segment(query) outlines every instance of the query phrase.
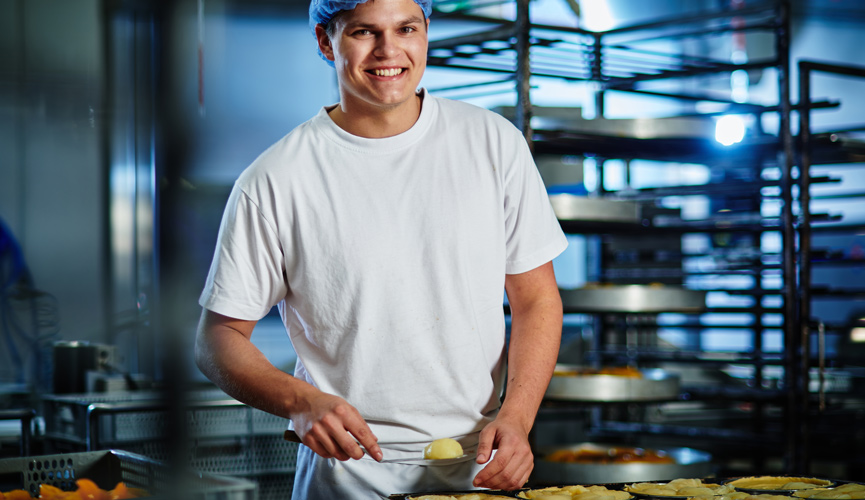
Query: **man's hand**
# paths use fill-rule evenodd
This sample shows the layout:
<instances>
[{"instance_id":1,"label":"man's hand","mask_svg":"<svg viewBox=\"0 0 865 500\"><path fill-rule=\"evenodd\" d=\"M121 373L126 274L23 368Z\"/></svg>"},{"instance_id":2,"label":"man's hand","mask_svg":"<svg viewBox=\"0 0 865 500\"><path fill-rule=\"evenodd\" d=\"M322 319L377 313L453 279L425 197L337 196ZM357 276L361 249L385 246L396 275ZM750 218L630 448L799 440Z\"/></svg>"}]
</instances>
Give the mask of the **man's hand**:
<instances>
[{"instance_id":1,"label":"man's hand","mask_svg":"<svg viewBox=\"0 0 865 500\"><path fill-rule=\"evenodd\" d=\"M488 461L490 462L478 473L473 482L474 487L509 490L521 488L527 481L534 465L532 452L528 439L528 431L524 429L522 425L498 417L480 432L477 463L482 464ZM497 449L494 458L490 461L493 449Z\"/></svg>"},{"instance_id":2,"label":"man's hand","mask_svg":"<svg viewBox=\"0 0 865 500\"><path fill-rule=\"evenodd\" d=\"M381 461L382 453L372 432L357 410L341 398L323 392L309 384L277 369L250 340L256 322L227 317L205 309L200 320L195 347L196 362L203 373L227 393L241 402L279 416L292 419L298 435L304 444L323 457L344 460L361 458L363 454L358 442L368 450L373 458Z\"/></svg>"},{"instance_id":3,"label":"man's hand","mask_svg":"<svg viewBox=\"0 0 865 500\"><path fill-rule=\"evenodd\" d=\"M341 461L351 459L360 459L363 455L362 445L374 459L380 461L383 455L377 443L377 438L356 409L341 398L320 392L307 398L302 411L293 412L291 416L296 432L304 444L317 454L325 458L335 458Z\"/></svg>"},{"instance_id":4,"label":"man's hand","mask_svg":"<svg viewBox=\"0 0 865 500\"><path fill-rule=\"evenodd\" d=\"M477 461L483 463L489 460L493 449L497 449L495 456L478 474L473 483L477 487L500 489L515 489L521 487L528 479L534 465L528 435L553 372L559 348L562 322L562 305L555 279L552 263L549 262L528 272L506 276L505 286L512 313L510 341L508 351L508 380L505 398L496 419L481 431Z\"/></svg>"}]
</instances>

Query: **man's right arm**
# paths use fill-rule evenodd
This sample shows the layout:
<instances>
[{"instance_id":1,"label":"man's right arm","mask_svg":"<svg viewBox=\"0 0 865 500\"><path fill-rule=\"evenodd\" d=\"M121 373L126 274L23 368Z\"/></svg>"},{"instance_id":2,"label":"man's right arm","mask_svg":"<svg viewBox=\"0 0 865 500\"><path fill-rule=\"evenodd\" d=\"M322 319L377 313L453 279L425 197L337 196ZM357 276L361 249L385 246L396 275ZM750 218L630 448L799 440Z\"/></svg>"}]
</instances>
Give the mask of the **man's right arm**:
<instances>
[{"instance_id":1,"label":"man's right arm","mask_svg":"<svg viewBox=\"0 0 865 500\"><path fill-rule=\"evenodd\" d=\"M195 345L195 360L200 370L221 389L237 400L267 412L293 420L296 431L304 444L322 457L342 460L362 458L363 453L358 442L380 461L382 455L374 435L357 410L341 398L320 391L314 387L276 368L250 340L256 322L232 318L204 309L199 323Z\"/></svg>"}]
</instances>

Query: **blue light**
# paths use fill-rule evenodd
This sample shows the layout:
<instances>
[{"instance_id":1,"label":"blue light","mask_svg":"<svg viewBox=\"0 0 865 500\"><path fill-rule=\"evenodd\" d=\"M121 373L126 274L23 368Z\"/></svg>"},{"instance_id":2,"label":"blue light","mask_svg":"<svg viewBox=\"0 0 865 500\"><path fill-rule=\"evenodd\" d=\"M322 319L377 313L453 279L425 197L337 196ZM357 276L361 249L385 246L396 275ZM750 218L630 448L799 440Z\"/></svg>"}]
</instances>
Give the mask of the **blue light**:
<instances>
[{"instance_id":1,"label":"blue light","mask_svg":"<svg viewBox=\"0 0 865 500\"><path fill-rule=\"evenodd\" d=\"M715 138L718 142L725 146L730 146L740 142L744 139L746 130L745 121L742 116L734 115L727 115L719 118L716 123Z\"/></svg>"}]
</instances>

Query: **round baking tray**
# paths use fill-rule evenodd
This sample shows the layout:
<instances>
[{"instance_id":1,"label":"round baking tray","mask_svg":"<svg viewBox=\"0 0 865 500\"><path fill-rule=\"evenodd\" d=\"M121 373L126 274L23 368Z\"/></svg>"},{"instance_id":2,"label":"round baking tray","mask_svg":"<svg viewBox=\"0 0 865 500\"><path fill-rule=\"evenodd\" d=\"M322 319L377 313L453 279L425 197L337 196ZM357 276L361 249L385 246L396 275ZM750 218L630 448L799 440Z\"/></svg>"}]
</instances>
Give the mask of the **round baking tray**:
<instances>
[{"instance_id":1,"label":"round baking tray","mask_svg":"<svg viewBox=\"0 0 865 500\"><path fill-rule=\"evenodd\" d=\"M687 289L677 286L657 285L606 285L595 287L587 287L576 289L559 289L563 305L568 312L600 313L607 312L632 313L689 312L698 312L706 309L706 292Z\"/></svg>"},{"instance_id":2,"label":"round baking tray","mask_svg":"<svg viewBox=\"0 0 865 500\"><path fill-rule=\"evenodd\" d=\"M812 481L819 487L831 487L835 485L835 482L830 480L812 477L794 476L745 476L747 477L731 478L724 482L732 486L737 490L754 495L764 494L773 495L792 495L794 492L811 488L789 489L761 489L745 487L735 485L736 481L748 480L749 479L757 480L761 478L774 479L788 479L788 482L805 482Z\"/></svg>"},{"instance_id":3,"label":"round baking tray","mask_svg":"<svg viewBox=\"0 0 865 500\"><path fill-rule=\"evenodd\" d=\"M680 392L680 377L661 369L641 370L642 377L633 377L601 374L593 375L553 375L545 394L545 399L558 400L596 402L622 402L668 400L677 398ZM558 364L555 372L579 371L579 366Z\"/></svg>"},{"instance_id":4,"label":"round baking tray","mask_svg":"<svg viewBox=\"0 0 865 500\"><path fill-rule=\"evenodd\" d=\"M566 484L605 484L671 480L680 477L704 477L712 475L714 467L711 461L711 454L703 451L680 447L655 449L674 458L675 463L667 464L644 462L635 462L616 464L592 464L557 462L547 461L543 457L557 450L570 450L577 451L581 449L607 450L616 446L592 443L581 443L571 445L542 447L538 449L531 481L541 484L557 485Z\"/></svg>"}]
</instances>

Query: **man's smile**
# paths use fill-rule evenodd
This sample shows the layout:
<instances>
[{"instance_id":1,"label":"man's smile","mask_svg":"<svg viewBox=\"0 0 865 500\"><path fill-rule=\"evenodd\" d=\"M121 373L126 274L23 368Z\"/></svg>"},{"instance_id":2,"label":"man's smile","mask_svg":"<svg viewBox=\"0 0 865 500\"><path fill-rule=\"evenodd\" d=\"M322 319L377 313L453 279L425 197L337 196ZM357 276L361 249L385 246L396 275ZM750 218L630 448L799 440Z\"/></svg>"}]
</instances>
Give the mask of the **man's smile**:
<instances>
[{"instance_id":1,"label":"man's smile","mask_svg":"<svg viewBox=\"0 0 865 500\"><path fill-rule=\"evenodd\" d=\"M404 68L382 68L378 69L374 69L369 71L376 76L389 77L398 75L404 72Z\"/></svg>"}]
</instances>

